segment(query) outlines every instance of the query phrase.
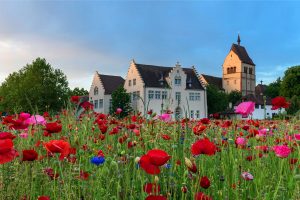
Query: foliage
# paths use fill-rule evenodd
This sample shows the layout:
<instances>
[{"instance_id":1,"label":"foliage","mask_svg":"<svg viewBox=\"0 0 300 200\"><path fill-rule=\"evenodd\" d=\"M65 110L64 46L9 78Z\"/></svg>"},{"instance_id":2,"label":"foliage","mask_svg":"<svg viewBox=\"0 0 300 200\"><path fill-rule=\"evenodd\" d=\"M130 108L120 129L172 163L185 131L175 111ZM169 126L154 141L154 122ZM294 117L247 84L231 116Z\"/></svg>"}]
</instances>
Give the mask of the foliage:
<instances>
[{"instance_id":1,"label":"foliage","mask_svg":"<svg viewBox=\"0 0 300 200\"><path fill-rule=\"evenodd\" d=\"M300 96L298 96L294 95L293 97L289 99L290 106L289 107L287 110L287 113L292 115L298 112L299 110L300 112Z\"/></svg>"},{"instance_id":2,"label":"foliage","mask_svg":"<svg viewBox=\"0 0 300 200\"><path fill-rule=\"evenodd\" d=\"M110 109L110 113L113 114L115 113L118 108L121 108L122 110L122 112L117 115L121 118L122 118L128 115L132 110L130 103L131 103L130 96L122 86L119 86L112 94L112 105Z\"/></svg>"},{"instance_id":3,"label":"foliage","mask_svg":"<svg viewBox=\"0 0 300 200\"><path fill-rule=\"evenodd\" d=\"M221 91L216 87L212 85L208 85L207 88L207 99L208 113L211 114L218 112L224 111L228 106L228 97L226 93L222 91Z\"/></svg>"},{"instance_id":4,"label":"foliage","mask_svg":"<svg viewBox=\"0 0 300 200\"><path fill-rule=\"evenodd\" d=\"M267 86L265 91L265 95L271 98L274 98L281 95L280 94L281 81L280 77L278 78L277 79L277 80L273 82L268 85Z\"/></svg>"},{"instance_id":5,"label":"foliage","mask_svg":"<svg viewBox=\"0 0 300 200\"><path fill-rule=\"evenodd\" d=\"M240 91L236 90L232 91L228 94L228 101L232 103L233 107L238 101L240 101L242 97L242 93Z\"/></svg>"},{"instance_id":6,"label":"foliage","mask_svg":"<svg viewBox=\"0 0 300 200\"><path fill-rule=\"evenodd\" d=\"M295 66L288 68L285 72L284 77L283 77L280 89L280 94L288 98L292 98L294 96L300 96L300 66Z\"/></svg>"},{"instance_id":7,"label":"foliage","mask_svg":"<svg viewBox=\"0 0 300 200\"><path fill-rule=\"evenodd\" d=\"M59 121L49 124L56 117L46 118L47 124L42 123L30 126L27 130L9 130L10 124L0 124L0 130L12 133L1 133L2 145L6 141L13 141L9 147L0 145L0 160L5 159L4 155L15 153L14 149L18 151L20 155L1 165L0 178L1 187L0 199L37 199L42 196L48 196L50 200L91 199L132 199L145 200L150 192L154 195L161 195L159 199L193 199L197 195L201 199L270 199L274 200L291 199L300 199L299 168L299 144L300 136L297 129L299 121L279 121L249 120L245 121L211 120L201 120L201 124L193 120L187 120L183 122L164 122L151 117L131 116L121 121L112 116L98 115L89 112L82 116L80 121L75 120L73 110L67 110L59 116ZM159 169L159 173L155 175L148 174L144 168L145 162L150 167ZM197 126L203 127L199 132L192 129ZM162 149L167 155L154 153ZM45 129L51 136L45 135ZM14 138L13 140L3 138Z\"/></svg>"},{"instance_id":8,"label":"foliage","mask_svg":"<svg viewBox=\"0 0 300 200\"><path fill-rule=\"evenodd\" d=\"M70 90L68 95L70 96L68 97L75 96L84 96L89 94L89 92L83 88L80 89L79 87L76 87L72 90Z\"/></svg>"},{"instance_id":9,"label":"foliage","mask_svg":"<svg viewBox=\"0 0 300 200\"><path fill-rule=\"evenodd\" d=\"M46 62L46 60L41 58L37 58L32 64L28 64L20 70L9 75L6 79L2 84L0 88L0 94L3 98L1 105L4 110L12 112L29 111L33 112L54 111L59 111L64 105L68 98L68 85L67 78L61 70L57 69L53 69L50 64Z\"/></svg>"}]
</instances>

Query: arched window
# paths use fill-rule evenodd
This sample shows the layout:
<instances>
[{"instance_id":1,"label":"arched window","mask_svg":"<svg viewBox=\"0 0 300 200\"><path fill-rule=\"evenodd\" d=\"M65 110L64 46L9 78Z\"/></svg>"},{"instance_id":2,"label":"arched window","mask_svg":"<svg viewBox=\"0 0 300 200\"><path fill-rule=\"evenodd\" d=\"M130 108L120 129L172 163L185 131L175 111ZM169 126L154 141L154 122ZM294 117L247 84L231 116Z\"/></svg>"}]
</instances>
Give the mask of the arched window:
<instances>
[{"instance_id":1,"label":"arched window","mask_svg":"<svg viewBox=\"0 0 300 200\"><path fill-rule=\"evenodd\" d=\"M98 95L98 91L99 93L98 89L97 85L94 89L94 95Z\"/></svg>"},{"instance_id":2,"label":"arched window","mask_svg":"<svg viewBox=\"0 0 300 200\"><path fill-rule=\"evenodd\" d=\"M227 69L227 74L231 73L230 72L230 69L228 67Z\"/></svg>"},{"instance_id":3,"label":"arched window","mask_svg":"<svg viewBox=\"0 0 300 200\"><path fill-rule=\"evenodd\" d=\"M236 68L235 66L233 72L236 73Z\"/></svg>"}]
</instances>

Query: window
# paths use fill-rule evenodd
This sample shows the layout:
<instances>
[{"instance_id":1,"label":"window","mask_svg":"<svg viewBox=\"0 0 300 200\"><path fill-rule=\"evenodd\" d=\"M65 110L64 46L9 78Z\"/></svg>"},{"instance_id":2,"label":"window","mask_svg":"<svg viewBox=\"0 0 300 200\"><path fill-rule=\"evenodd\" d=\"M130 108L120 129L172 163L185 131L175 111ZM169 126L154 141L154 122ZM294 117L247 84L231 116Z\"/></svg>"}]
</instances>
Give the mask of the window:
<instances>
[{"instance_id":1,"label":"window","mask_svg":"<svg viewBox=\"0 0 300 200\"><path fill-rule=\"evenodd\" d=\"M227 69L227 74L231 73L230 72L230 69L228 67Z\"/></svg>"},{"instance_id":2,"label":"window","mask_svg":"<svg viewBox=\"0 0 300 200\"><path fill-rule=\"evenodd\" d=\"M161 91L155 91L155 99L160 99L161 93Z\"/></svg>"},{"instance_id":3,"label":"window","mask_svg":"<svg viewBox=\"0 0 300 200\"><path fill-rule=\"evenodd\" d=\"M133 79L133 85L136 85L136 79Z\"/></svg>"},{"instance_id":4,"label":"window","mask_svg":"<svg viewBox=\"0 0 300 200\"><path fill-rule=\"evenodd\" d=\"M244 67L244 73L247 73L248 70L247 67Z\"/></svg>"},{"instance_id":5,"label":"window","mask_svg":"<svg viewBox=\"0 0 300 200\"><path fill-rule=\"evenodd\" d=\"M98 95L98 91L99 93L98 89L97 85L94 89L94 95Z\"/></svg>"},{"instance_id":6,"label":"window","mask_svg":"<svg viewBox=\"0 0 300 200\"><path fill-rule=\"evenodd\" d=\"M255 104L255 108L258 109L259 107L259 105L257 104Z\"/></svg>"},{"instance_id":7,"label":"window","mask_svg":"<svg viewBox=\"0 0 300 200\"><path fill-rule=\"evenodd\" d=\"M253 73L253 69L251 68L249 68L249 74L252 74Z\"/></svg>"},{"instance_id":8,"label":"window","mask_svg":"<svg viewBox=\"0 0 300 200\"><path fill-rule=\"evenodd\" d=\"M95 100L94 103L94 108L97 109L98 107L98 100Z\"/></svg>"},{"instance_id":9,"label":"window","mask_svg":"<svg viewBox=\"0 0 300 200\"><path fill-rule=\"evenodd\" d=\"M137 100L140 96L140 91L137 91L136 94L136 98Z\"/></svg>"},{"instance_id":10,"label":"window","mask_svg":"<svg viewBox=\"0 0 300 200\"><path fill-rule=\"evenodd\" d=\"M234 73L236 73L236 67L234 67L233 70Z\"/></svg>"},{"instance_id":11,"label":"window","mask_svg":"<svg viewBox=\"0 0 300 200\"><path fill-rule=\"evenodd\" d=\"M131 80L128 81L128 86L131 86Z\"/></svg>"},{"instance_id":12,"label":"window","mask_svg":"<svg viewBox=\"0 0 300 200\"><path fill-rule=\"evenodd\" d=\"M200 118L200 111L198 109L196 112L196 118Z\"/></svg>"},{"instance_id":13,"label":"window","mask_svg":"<svg viewBox=\"0 0 300 200\"><path fill-rule=\"evenodd\" d=\"M227 81L227 85L229 85L229 81Z\"/></svg>"},{"instance_id":14,"label":"window","mask_svg":"<svg viewBox=\"0 0 300 200\"><path fill-rule=\"evenodd\" d=\"M132 92L132 100L135 100L136 98L136 92Z\"/></svg>"},{"instance_id":15,"label":"window","mask_svg":"<svg viewBox=\"0 0 300 200\"><path fill-rule=\"evenodd\" d=\"M103 108L103 99L99 99L99 108Z\"/></svg>"},{"instance_id":16,"label":"window","mask_svg":"<svg viewBox=\"0 0 300 200\"><path fill-rule=\"evenodd\" d=\"M153 99L154 97L154 91L153 90L149 90L148 93L148 97L149 99Z\"/></svg>"},{"instance_id":17,"label":"window","mask_svg":"<svg viewBox=\"0 0 300 200\"><path fill-rule=\"evenodd\" d=\"M177 101L179 101L180 103L181 97L181 93L180 92L176 92L175 95L176 102Z\"/></svg>"},{"instance_id":18,"label":"window","mask_svg":"<svg viewBox=\"0 0 300 200\"><path fill-rule=\"evenodd\" d=\"M189 93L189 99L190 101L194 101L194 93L190 92L192 93Z\"/></svg>"},{"instance_id":19,"label":"window","mask_svg":"<svg viewBox=\"0 0 300 200\"><path fill-rule=\"evenodd\" d=\"M175 78L175 85L181 85L181 77L177 76Z\"/></svg>"},{"instance_id":20,"label":"window","mask_svg":"<svg viewBox=\"0 0 300 200\"><path fill-rule=\"evenodd\" d=\"M194 118L194 111L192 110L191 109L190 116L191 114L190 118Z\"/></svg>"},{"instance_id":21,"label":"window","mask_svg":"<svg viewBox=\"0 0 300 200\"><path fill-rule=\"evenodd\" d=\"M195 101L200 101L200 93L195 93Z\"/></svg>"},{"instance_id":22,"label":"window","mask_svg":"<svg viewBox=\"0 0 300 200\"><path fill-rule=\"evenodd\" d=\"M91 100L90 103L93 104L93 100Z\"/></svg>"},{"instance_id":23,"label":"window","mask_svg":"<svg viewBox=\"0 0 300 200\"><path fill-rule=\"evenodd\" d=\"M167 91L162 91L162 99L167 99Z\"/></svg>"},{"instance_id":24,"label":"window","mask_svg":"<svg viewBox=\"0 0 300 200\"><path fill-rule=\"evenodd\" d=\"M264 105L261 105L261 109L264 109Z\"/></svg>"},{"instance_id":25,"label":"window","mask_svg":"<svg viewBox=\"0 0 300 200\"><path fill-rule=\"evenodd\" d=\"M109 99L109 110L111 110L112 104L112 99Z\"/></svg>"},{"instance_id":26,"label":"window","mask_svg":"<svg viewBox=\"0 0 300 200\"><path fill-rule=\"evenodd\" d=\"M234 84L236 84L236 80L234 80Z\"/></svg>"}]
</instances>

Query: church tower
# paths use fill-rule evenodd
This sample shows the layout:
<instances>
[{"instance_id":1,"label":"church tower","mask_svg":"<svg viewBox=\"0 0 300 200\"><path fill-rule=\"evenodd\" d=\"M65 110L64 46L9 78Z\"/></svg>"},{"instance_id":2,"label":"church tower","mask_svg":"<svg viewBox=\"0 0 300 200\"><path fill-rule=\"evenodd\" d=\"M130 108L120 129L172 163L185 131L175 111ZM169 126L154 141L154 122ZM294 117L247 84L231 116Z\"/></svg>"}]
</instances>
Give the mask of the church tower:
<instances>
[{"instance_id":1,"label":"church tower","mask_svg":"<svg viewBox=\"0 0 300 200\"><path fill-rule=\"evenodd\" d=\"M223 87L227 93L236 90L241 91L243 96L250 94L254 94L255 92L256 77L255 74L255 65L244 47L240 45L241 41L240 37L238 34L237 44L232 44L230 51L226 57L223 64L223 74L222 81Z\"/></svg>"}]
</instances>

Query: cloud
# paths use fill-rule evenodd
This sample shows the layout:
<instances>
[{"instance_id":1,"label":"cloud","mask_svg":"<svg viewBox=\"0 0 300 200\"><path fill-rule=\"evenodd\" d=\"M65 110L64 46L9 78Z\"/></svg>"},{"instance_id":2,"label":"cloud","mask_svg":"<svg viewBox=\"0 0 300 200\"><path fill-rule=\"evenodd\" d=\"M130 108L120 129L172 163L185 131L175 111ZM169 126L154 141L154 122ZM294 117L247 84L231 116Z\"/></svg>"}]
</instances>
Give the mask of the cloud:
<instances>
[{"instance_id":1,"label":"cloud","mask_svg":"<svg viewBox=\"0 0 300 200\"><path fill-rule=\"evenodd\" d=\"M52 67L61 69L67 76L71 88L78 87L84 87L85 89L89 89L92 79L93 74L97 69L100 73L107 74L114 74L112 75L126 74L128 68L124 68L124 62L129 67L129 60L122 59L104 51L91 49L79 43L57 40L52 40L34 37L36 38L30 40L10 39L0 40L0 64L1 68L0 75L0 83L11 73L20 69L28 63L30 63L38 57L46 58L47 62L49 62Z\"/></svg>"}]
</instances>

